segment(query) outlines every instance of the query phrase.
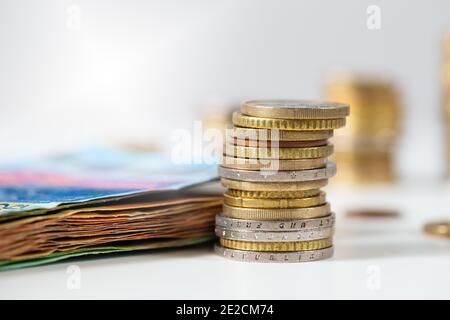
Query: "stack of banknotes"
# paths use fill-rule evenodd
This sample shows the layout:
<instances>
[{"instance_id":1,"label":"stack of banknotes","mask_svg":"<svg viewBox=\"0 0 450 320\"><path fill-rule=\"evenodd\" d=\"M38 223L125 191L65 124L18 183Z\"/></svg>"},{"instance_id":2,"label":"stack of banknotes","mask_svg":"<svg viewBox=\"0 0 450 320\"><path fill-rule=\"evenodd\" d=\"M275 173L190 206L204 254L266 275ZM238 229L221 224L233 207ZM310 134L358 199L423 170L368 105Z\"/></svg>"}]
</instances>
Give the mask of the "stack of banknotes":
<instances>
[{"instance_id":1,"label":"stack of banknotes","mask_svg":"<svg viewBox=\"0 0 450 320\"><path fill-rule=\"evenodd\" d=\"M38 265L77 256L96 254L181 246L203 242L214 238L214 216L221 211L222 197L216 194L208 194L198 190L198 186L216 179L217 170L215 165L175 165L166 157L156 154L97 147L70 154L64 154L45 159L33 159L0 164L0 270Z\"/></svg>"}]
</instances>

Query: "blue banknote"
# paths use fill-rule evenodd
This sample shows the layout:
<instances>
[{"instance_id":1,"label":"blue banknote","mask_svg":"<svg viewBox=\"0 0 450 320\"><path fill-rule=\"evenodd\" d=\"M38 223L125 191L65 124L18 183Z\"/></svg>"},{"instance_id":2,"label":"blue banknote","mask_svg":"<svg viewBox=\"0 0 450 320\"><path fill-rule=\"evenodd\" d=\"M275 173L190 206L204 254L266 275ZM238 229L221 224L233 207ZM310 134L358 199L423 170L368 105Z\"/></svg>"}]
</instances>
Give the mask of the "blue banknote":
<instances>
[{"instance_id":1,"label":"blue banknote","mask_svg":"<svg viewBox=\"0 0 450 320\"><path fill-rule=\"evenodd\" d=\"M147 152L136 152L106 147L94 147L42 159L38 158L5 163L0 163L0 217L13 213L18 212L52 209L64 204L77 203L149 192L177 190L216 179L217 175L216 165L204 164L181 165L173 163L170 158L162 154Z\"/></svg>"}]
</instances>

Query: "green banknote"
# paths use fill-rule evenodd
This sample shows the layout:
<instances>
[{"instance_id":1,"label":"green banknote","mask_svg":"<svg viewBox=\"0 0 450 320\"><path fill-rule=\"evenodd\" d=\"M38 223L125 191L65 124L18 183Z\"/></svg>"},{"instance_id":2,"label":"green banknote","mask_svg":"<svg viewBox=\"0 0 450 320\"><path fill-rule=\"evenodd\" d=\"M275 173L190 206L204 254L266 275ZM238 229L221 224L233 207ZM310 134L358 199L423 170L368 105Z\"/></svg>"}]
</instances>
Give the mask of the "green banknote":
<instances>
[{"instance_id":1,"label":"green banknote","mask_svg":"<svg viewBox=\"0 0 450 320\"><path fill-rule=\"evenodd\" d=\"M186 239L166 240L154 241L154 242L118 245L91 247L78 249L68 252L60 252L51 254L40 258L20 260L0 260L0 271L4 271L37 266L60 261L71 258L92 255L126 252L135 251L141 251L153 249L158 249L182 247L213 241L216 236L210 235L201 237Z\"/></svg>"}]
</instances>

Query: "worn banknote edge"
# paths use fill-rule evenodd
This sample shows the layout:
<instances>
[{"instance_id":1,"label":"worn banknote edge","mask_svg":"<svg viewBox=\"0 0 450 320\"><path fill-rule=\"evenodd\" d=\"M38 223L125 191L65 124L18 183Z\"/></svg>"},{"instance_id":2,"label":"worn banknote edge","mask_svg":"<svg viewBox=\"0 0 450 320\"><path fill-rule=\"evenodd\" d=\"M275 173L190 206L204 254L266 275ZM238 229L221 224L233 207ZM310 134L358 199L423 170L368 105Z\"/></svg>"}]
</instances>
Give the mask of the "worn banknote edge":
<instances>
[{"instance_id":1,"label":"worn banknote edge","mask_svg":"<svg viewBox=\"0 0 450 320\"><path fill-rule=\"evenodd\" d=\"M4 211L0 210L0 223L9 220L20 218L25 216L27 217L46 214L53 213L63 210L70 209L80 206L93 205L99 205L101 204L106 205L110 202L128 199L132 200L135 197L155 195L172 192L185 191L189 191L189 189L204 185L215 181L219 181L219 177L218 176L212 177L207 180L197 181L192 183L188 183L181 187L173 189L155 190L143 190L137 191L127 194L117 195L83 201L62 203L58 203L52 207L45 207L19 211Z\"/></svg>"},{"instance_id":2,"label":"worn banknote edge","mask_svg":"<svg viewBox=\"0 0 450 320\"><path fill-rule=\"evenodd\" d=\"M131 243L126 245L116 246L99 246L82 248L67 252L59 252L43 257L30 260L22 260L14 261L6 260L0 261L0 271L5 271L38 266L52 263L72 258L94 255L98 255L111 253L115 253L139 251L149 250L174 248L193 245L203 243L214 240L215 236L212 234L210 235L187 239L163 240L155 240L145 243Z\"/></svg>"}]
</instances>

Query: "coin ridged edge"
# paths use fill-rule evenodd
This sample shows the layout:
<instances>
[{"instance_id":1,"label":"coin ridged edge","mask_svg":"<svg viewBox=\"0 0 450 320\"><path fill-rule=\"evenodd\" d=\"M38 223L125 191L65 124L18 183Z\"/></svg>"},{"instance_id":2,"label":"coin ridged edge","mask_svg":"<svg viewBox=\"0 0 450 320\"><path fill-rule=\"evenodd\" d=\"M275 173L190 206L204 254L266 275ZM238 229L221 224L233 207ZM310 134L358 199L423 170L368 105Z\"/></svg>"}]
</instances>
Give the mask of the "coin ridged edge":
<instances>
[{"instance_id":1,"label":"coin ridged edge","mask_svg":"<svg viewBox=\"0 0 450 320\"><path fill-rule=\"evenodd\" d=\"M242 262L272 263L291 263L308 262L326 259L332 257L334 252L333 246L324 249L307 251L287 252L269 252L247 251L231 249L223 247L216 243L215 248L215 252L219 255L232 260Z\"/></svg>"},{"instance_id":2,"label":"coin ridged edge","mask_svg":"<svg viewBox=\"0 0 450 320\"><path fill-rule=\"evenodd\" d=\"M229 189L233 189L249 191L281 191L279 190L288 191L295 191L321 188L327 185L329 179L307 181L299 182L250 182L234 180L233 179L221 178L222 185Z\"/></svg>"},{"instance_id":3,"label":"coin ridged edge","mask_svg":"<svg viewBox=\"0 0 450 320\"><path fill-rule=\"evenodd\" d=\"M272 251L276 252L297 251L302 251L317 250L326 248L332 246L332 239L330 238L323 239L302 241L296 242L258 242L244 241L232 240L221 238L220 237L219 242L221 246L228 248L240 250L251 251Z\"/></svg>"},{"instance_id":4,"label":"coin ridged edge","mask_svg":"<svg viewBox=\"0 0 450 320\"><path fill-rule=\"evenodd\" d=\"M223 206L223 215L229 217L241 219L256 220L289 220L306 219L322 217L329 215L331 211L329 203L324 204L319 206L303 208L272 209L248 208L230 206L225 204Z\"/></svg>"},{"instance_id":5,"label":"coin ridged edge","mask_svg":"<svg viewBox=\"0 0 450 320\"><path fill-rule=\"evenodd\" d=\"M284 160L276 159L260 159L238 158L225 155L220 163L224 167L232 169L248 170L252 170L256 171L261 170L276 170L280 171L297 170L303 170L324 168L327 161L327 157L320 158L302 159L288 159ZM278 163L274 163L275 160Z\"/></svg>"},{"instance_id":6,"label":"coin ridged edge","mask_svg":"<svg viewBox=\"0 0 450 320\"><path fill-rule=\"evenodd\" d=\"M234 157L258 159L277 159L284 160L301 159L322 158L330 156L333 152L334 149L332 144L328 144L324 146L299 148L278 148L248 147L231 145L227 144L224 148L223 153L228 156Z\"/></svg>"},{"instance_id":7,"label":"coin ridged edge","mask_svg":"<svg viewBox=\"0 0 450 320\"><path fill-rule=\"evenodd\" d=\"M247 116L234 111L232 119L234 125L244 127L268 129L290 130L297 131L320 130L328 130L337 129L345 126L346 121L345 118L323 119L285 119L263 118Z\"/></svg>"},{"instance_id":8,"label":"coin ridged edge","mask_svg":"<svg viewBox=\"0 0 450 320\"><path fill-rule=\"evenodd\" d=\"M246 198L272 199L285 198L302 198L316 196L321 192L320 189L314 189L294 191L250 191L234 189L228 189L228 193L233 196L237 197Z\"/></svg>"},{"instance_id":9,"label":"coin ridged edge","mask_svg":"<svg viewBox=\"0 0 450 320\"><path fill-rule=\"evenodd\" d=\"M265 199L245 198L237 197L224 193L224 203L230 206L242 207L247 208L272 208L276 209L293 208L304 208L322 205L326 202L326 196L325 192L320 192L318 195L310 197L301 198L297 198Z\"/></svg>"},{"instance_id":10,"label":"coin ridged edge","mask_svg":"<svg viewBox=\"0 0 450 320\"><path fill-rule=\"evenodd\" d=\"M271 140L275 139L281 141L302 141L319 140L328 139L333 137L333 130L302 131L295 131L275 130L256 128L247 128L238 126L233 128L229 131L232 137L235 137L241 139L250 139ZM272 131L276 131L275 135L272 134Z\"/></svg>"},{"instance_id":11,"label":"coin ridged edge","mask_svg":"<svg viewBox=\"0 0 450 320\"><path fill-rule=\"evenodd\" d=\"M216 225L215 232L218 237L230 240L257 242L294 242L315 240L326 239L332 237L334 232L334 227L323 227L307 229L296 231L280 231L276 232L266 231L247 231L227 229Z\"/></svg>"},{"instance_id":12,"label":"coin ridged edge","mask_svg":"<svg viewBox=\"0 0 450 320\"><path fill-rule=\"evenodd\" d=\"M232 169L221 166L219 168L218 173L220 177L241 181L256 182L296 182L328 179L336 174L336 165L332 162L328 162L325 168L302 170L272 171L260 171L236 169Z\"/></svg>"},{"instance_id":13,"label":"coin ridged edge","mask_svg":"<svg viewBox=\"0 0 450 320\"><path fill-rule=\"evenodd\" d=\"M266 101L262 100L250 100L248 101L244 101L241 105L241 112L247 115L257 117L288 119L316 119L339 118L343 118L349 116L350 112L350 106L347 104L331 102L306 100L279 100L281 101L270 100Z\"/></svg>"},{"instance_id":14,"label":"coin ridged edge","mask_svg":"<svg viewBox=\"0 0 450 320\"><path fill-rule=\"evenodd\" d=\"M323 217L307 219L285 220L267 220L263 221L257 220L240 219L228 217L221 215L216 215L215 221L217 226L218 226L232 230L243 231L267 231L271 232L290 231L297 231L322 227L332 227L335 223L335 214L333 213Z\"/></svg>"}]
</instances>

